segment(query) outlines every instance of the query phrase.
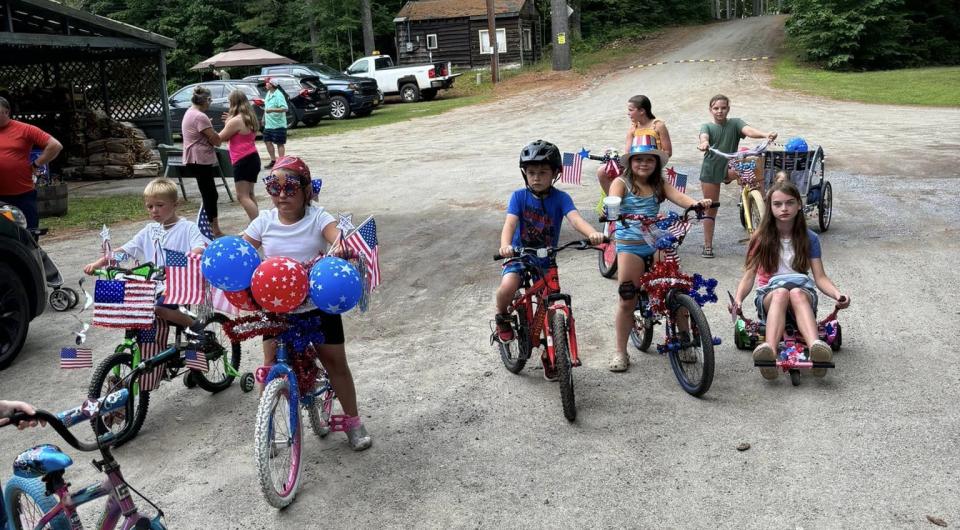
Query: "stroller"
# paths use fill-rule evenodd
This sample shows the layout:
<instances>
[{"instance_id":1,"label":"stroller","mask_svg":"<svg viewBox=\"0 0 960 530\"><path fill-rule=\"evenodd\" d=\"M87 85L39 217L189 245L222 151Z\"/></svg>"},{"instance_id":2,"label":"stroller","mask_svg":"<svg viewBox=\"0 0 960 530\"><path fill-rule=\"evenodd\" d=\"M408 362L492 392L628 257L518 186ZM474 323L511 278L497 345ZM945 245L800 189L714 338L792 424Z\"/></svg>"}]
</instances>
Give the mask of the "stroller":
<instances>
[{"instance_id":1,"label":"stroller","mask_svg":"<svg viewBox=\"0 0 960 530\"><path fill-rule=\"evenodd\" d=\"M40 247L40 251L42 259L45 277L47 286L52 289L48 296L48 304L56 310L62 312L76 307L79 302L79 295L76 290L63 286L63 279L59 269L42 247ZM47 233L47 229L32 229L31 232L35 240L39 243L39 237Z\"/></svg>"}]
</instances>

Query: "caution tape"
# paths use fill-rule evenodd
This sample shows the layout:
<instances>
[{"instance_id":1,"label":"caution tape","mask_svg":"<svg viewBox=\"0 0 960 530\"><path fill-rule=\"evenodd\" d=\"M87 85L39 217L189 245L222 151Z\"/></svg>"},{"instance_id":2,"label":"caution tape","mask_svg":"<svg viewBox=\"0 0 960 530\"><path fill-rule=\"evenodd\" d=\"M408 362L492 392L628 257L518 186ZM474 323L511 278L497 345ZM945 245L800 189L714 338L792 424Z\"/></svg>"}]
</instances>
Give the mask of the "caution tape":
<instances>
[{"instance_id":1,"label":"caution tape","mask_svg":"<svg viewBox=\"0 0 960 530\"><path fill-rule=\"evenodd\" d=\"M751 57L727 59L690 59L669 61L665 61L636 65L631 65L629 69L639 68L643 68L661 65L672 64L695 63L709 63L732 62L752 62L772 59L774 56L759 56L757 57Z\"/></svg>"}]
</instances>

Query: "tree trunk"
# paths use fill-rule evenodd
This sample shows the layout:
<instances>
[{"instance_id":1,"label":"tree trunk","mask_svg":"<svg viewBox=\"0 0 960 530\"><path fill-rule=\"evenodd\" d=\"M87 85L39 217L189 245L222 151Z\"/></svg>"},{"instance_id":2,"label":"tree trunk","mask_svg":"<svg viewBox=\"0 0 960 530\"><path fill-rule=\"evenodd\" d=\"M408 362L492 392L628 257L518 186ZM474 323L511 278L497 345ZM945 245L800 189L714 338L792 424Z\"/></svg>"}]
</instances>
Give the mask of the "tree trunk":
<instances>
[{"instance_id":1,"label":"tree trunk","mask_svg":"<svg viewBox=\"0 0 960 530\"><path fill-rule=\"evenodd\" d=\"M370 0L361 0L361 7L362 11L361 15L363 38L364 54L368 56L372 55L375 48L373 24L372 19L371 4Z\"/></svg>"},{"instance_id":2,"label":"tree trunk","mask_svg":"<svg viewBox=\"0 0 960 530\"><path fill-rule=\"evenodd\" d=\"M320 62L319 51L318 53L319 43L319 31L316 19L316 14L311 11L309 13L309 23L308 23L310 43L311 61L315 63Z\"/></svg>"},{"instance_id":3,"label":"tree trunk","mask_svg":"<svg viewBox=\"0 0 960 530\"><path fill-rule=\"evenodd\" d=\"M731 2L730 0L726 0L726 19L728 20L732 19L731 10Z\"/></svg>"}]
</instances>

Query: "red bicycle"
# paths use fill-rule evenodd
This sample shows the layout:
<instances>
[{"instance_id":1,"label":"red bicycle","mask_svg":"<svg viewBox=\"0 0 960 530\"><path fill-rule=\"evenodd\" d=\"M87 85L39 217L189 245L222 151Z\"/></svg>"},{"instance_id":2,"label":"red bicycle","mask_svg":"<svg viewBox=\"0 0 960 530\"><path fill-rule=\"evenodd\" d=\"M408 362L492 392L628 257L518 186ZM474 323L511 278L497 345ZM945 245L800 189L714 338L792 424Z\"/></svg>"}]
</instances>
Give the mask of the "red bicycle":
<instances>
[{"instance_id":1,"label":"red bicycle","mask_svg":"<svg viewBox=\"0 0 960 530\"><path fill-rule=\"evenodd\" d=\"M518 373L523 369L533 350L544 345L546 350L543 360L546 370L553 370L558 376L564 416L571 422L576 419L576 408L572 368L580 365L570 294L561 293L557 266L555 258L558 253L568 248L580 250L600 250L590 245L589 240L576 240L557 247L536 248L522 247L513 248L516 257L508 258L521 264L521 286L508 308L515 339L505 342L498 339L495 330L491 336L491 344L497 343L503 364L512 373ZM536 258L549 260L549 265L546 269L539 266ZM493 259L498 260L505 259L497 253Z\"/></svg>"}]
</instances>

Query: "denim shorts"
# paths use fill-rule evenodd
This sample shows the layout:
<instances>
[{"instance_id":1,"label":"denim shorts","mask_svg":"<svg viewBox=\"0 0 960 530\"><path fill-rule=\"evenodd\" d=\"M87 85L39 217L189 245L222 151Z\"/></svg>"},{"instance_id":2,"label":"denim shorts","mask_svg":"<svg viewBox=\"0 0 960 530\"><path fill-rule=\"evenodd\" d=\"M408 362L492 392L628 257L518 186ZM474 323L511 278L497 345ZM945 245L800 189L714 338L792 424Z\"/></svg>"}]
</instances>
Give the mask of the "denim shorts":
<instances>
[{"instance_id":1,"label":"denim shorts","mask_svg":"<svg viewBox=\"0 0 960 530\"><path fill-rule=\"evenodd\" d=\"M264 142L269 142L278 145L283 145L286 143L287 133L287 128L276 128L274 129L264 129L262 134Z\"/></svg>"},{"instance_id":2,"label":"denim shorts","mask_svg":"<svg viewBox=\"0 0 960 530\"><path fill-rule=\"evenodd\" d=\"M501 272L501 276L512 273L522 275L524 268L520 259L512 259L504 264ZM549 258L534 258L531 262L544 270L548 269L550 266L550 262Z\"/></svg>"}]
</instances>

